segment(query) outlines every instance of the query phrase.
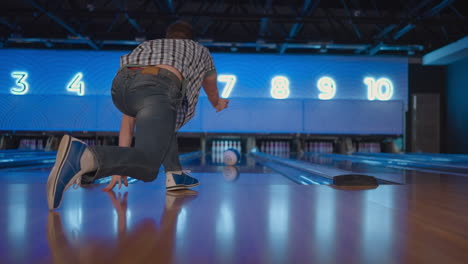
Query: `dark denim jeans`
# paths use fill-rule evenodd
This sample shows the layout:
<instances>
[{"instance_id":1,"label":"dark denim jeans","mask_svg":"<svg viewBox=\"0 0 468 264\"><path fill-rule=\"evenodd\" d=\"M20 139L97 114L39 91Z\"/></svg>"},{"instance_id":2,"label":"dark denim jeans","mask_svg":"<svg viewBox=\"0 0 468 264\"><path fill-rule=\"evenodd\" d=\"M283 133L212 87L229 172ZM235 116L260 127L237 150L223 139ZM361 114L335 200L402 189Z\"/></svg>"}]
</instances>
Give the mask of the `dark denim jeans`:
<instances>
[{"instance_id":1,"label":"dark denim jeans","mask_svg":"<svg viewBox=\"0 0 468 264\"><path fill-rule=\"evenodd\" d=\"M175 128L177 109L182 100L181 82L174 74L162 68L158 75L144 74L139 70L131 70L127 68L122 68L118 72L112 83L112 98L115 105L122 113L136 118L135 147L99 146L88 147L94 153L98 170L84 177L91 177L93 180L112 175L129 176L146 182L155 180L162 162L166 171L181 170L178 154L178 149Z\"/></svg>"}]
</instances>

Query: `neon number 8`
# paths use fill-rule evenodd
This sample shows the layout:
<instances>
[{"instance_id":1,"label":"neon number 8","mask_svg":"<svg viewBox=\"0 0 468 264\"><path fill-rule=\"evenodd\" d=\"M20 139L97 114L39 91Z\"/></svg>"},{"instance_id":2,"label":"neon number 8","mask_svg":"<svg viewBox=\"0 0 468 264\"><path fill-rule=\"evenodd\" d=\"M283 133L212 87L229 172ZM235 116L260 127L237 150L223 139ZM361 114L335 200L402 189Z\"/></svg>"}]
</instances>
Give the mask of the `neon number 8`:
<instances>
[{"instance_id":1,"label":"neon number 8","mask_svg":"<svg viewBox=\"0 0 468 264\"><path fill-rule=\"evenodd\" d=\"M332 78L328 77L323 77L319 79L317 83L317 88L323 93L320 93L318 97L322 100L329 100L333 98L336 94L336 84L334 80Z\"/></svg>"},{"instance_id":2,"label":"neon number 8","mask_svg":"<svg viewBox=\"0 0 468 264\"><path fill-rule=\"evenodd\" d=\"M221 95L222 98L228 98L230 95L237 80L235 75L219 75L217 80L219 81L217 82L225 82L226 84Z\"/></svg>"},{"instance_id":3,"label":"neon number 8","mask_svg":"<svg viewBox=\"0 0 468 264\"><path fill-rule=\"evenodd\" d=\"M277 76L272 79L271 84L271 90L270 92L272 97L276 99L284 99L288 98L290 93L289 86L289 81L286 77L282 76Z\"/></svg>"},{"instance_id":4,"label":"neon number 8","mask_svg":"<svg viewBox=\"0 0 468 264\"><path fill-rule=\"evenodd\" d=\"M389 79L385 78L381 78L376 81L374 78L370 77L366 77L363 82L367 85L368 93L368 100L375 100L375 99L384 101L389 100L393 97L394 89L393 84Z\"/></svg>"}]
</instances>

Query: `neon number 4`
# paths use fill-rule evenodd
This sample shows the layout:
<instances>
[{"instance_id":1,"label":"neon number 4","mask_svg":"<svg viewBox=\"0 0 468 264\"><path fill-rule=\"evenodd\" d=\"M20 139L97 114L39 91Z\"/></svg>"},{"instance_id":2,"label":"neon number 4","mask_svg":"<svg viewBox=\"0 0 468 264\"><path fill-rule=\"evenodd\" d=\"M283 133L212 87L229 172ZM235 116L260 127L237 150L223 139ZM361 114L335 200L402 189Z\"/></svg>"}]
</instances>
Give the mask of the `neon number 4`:
<instances>
[{"instance_id":1,"label":"neon number 4","mask_svg":"<svg viewBox=\"0 0 468 264\"><path fill-rule=\"evenodd\" d=\"M16 85L19 87L14 87L10 89L10 91L12 94L19 95L23 95L27 93L29 89L29 85L26 81L27 76L28 78L28 73L24 72L16 71L11 73L11 76L16 79Z\"/></svg>"},{"instance_id":2,"label":"neon number 4","mask_svg":"<svg viewBox=\"0 0 468 264\"><path fill-rule=\"evenodd\" d=\"M79 96L83 96L85 93L85 84L82 80L83 78L83 74L80 72L81 73L77 73L68 84L67 86L67 90L71 92L76 92Z\"/></svg>"},{"instance_id":3,"label":"neon number 4","mask_svg":"<svg viewBox=\"0 0 468 264\"><path fill-rule=\"evenodd\" d=\"M317 87L321 92L318 97L322 100L329 100L333 98L336 94L336 89L337 89L335 81L332 78L328 77L323 77L319 79L317 83Z\"/></svg>"},{"instance_id":4,"label":"neon number 4","mask_svg":"<svg viewBox=\"0 0 468 264\"><path fill-rule=\"evenodd\" d=\"M222 82L226 83L226 84L221 95L222 98L228 98L230 95L237 80L236 76L234 75L219 75L217 80L219 81L217 82Z\"/></svg>"},{"instance_id":5,"label":"neon number 4","mask_svg":"<svg viewBox=\"0 0 468 264\"><path fill-rule=\"evenodd\" d=\"M393 84L389 79L385 78L381 78L376 81L374 78L370 77L366 77L365 79L364 77L364 82L367 86L368 94L368 100L381 100L383 101L390 100L393 96L394 89Z\"/></svg>"},{"instance_id":6,"label":"neon number 4","mask_svg":"<svg viewBox=\"0 0 468 264\"><path fill-rule=\"evenodd\" d=\"M270 92L272 97L276 99L285 99L289 97L290 93L289 86L289 79L283 76L277 76L272 79L271 84L271 90Z\"/></svg>"}]
</instances>

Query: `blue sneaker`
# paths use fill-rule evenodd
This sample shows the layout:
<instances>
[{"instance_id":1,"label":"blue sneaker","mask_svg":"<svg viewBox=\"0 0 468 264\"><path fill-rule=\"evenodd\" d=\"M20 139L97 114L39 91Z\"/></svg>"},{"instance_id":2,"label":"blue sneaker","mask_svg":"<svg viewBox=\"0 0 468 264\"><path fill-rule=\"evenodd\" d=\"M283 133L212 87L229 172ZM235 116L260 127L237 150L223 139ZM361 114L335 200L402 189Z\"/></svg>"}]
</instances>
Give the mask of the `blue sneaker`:
<instances>
[{"instance_id":1,"label":"blue sneaker","mask_svg":"<svg viewBox=\"0 0 468 264\"><path fill-rule=\"evenodd\" d=\"M87 146L85 143L68 135L62 137L57 154L56 161L49 175L47 183L47 193L48 205L50 210L58 208L61 204L63 193L72 185L76 183L80 183L82 174L81 171L80 161L81 157Z\"/></svg>"},{"instance_id":2,"label":"blue sneaker","mask_svg":"<svg viewBox=\"0 0 468 264\"><path fill-rule=\"evenodd\" d=\"M179 173L177 172L167 172L166 175L166 190L168 191L186 189L194 187L199 185L199 181L196 179L187 174L187 172L183 171Z\"/></svg>"}]
</instances>

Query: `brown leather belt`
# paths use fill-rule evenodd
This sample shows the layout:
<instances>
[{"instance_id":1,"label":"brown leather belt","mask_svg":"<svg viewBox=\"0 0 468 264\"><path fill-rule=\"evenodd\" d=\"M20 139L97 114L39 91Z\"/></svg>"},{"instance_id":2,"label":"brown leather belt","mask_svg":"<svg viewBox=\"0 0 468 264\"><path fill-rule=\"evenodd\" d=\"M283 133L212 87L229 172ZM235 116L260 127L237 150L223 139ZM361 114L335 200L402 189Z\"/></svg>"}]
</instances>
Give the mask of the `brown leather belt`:
<instances>
[{"instance_id":1,"label":"brown leather belt","mask_svg":"<svg viewBox=\"0 0 468 264\"><path fill-rule=\"evenodd\" d=\"M172 72L164 68L159 67L155 66L139 66L137 67L127 67L127 69L132 70L139 70L141 74L160 75L168 77L174 81L177 85L177 86L181 88L182 95L185 96L186 88L186 83L184 80L180 80L178 76Z\"/></svg>"},{"instance_id":2,"label":"brown leather belt","mask_svg":"<svg viewBox=\"0 0 468 264\"><path fill-rule=\"evenodd\" d=\"M142 75L143 74L147 74L158 75L160 71L162 68L155 66L142 66L138 67L128 67L128 69L133 70L141 70Z\"/></svg>"}]
</instances>

